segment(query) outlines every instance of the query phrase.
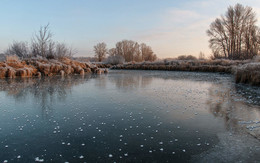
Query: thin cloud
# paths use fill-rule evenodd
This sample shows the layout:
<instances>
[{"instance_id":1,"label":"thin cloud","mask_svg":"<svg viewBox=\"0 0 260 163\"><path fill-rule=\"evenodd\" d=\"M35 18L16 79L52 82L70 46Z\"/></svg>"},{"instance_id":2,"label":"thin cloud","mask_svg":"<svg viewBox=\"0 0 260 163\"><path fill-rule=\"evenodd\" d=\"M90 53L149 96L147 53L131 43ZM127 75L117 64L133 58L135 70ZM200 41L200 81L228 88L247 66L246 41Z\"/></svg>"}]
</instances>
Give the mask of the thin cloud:
<instances>
[{"instance_id":1,"label":"thin cloud","mask_svg":"<svg viewBox=\"0 0 260 163\"><path fill-rule=\"evenodd\" d=\"M162 15L161 22L156 28L150 30L139 36L137 36L139 41L140 40L144 42L149 42L157 54L161 57L175 57L182 54L189 54L198 55L201 50L207 53L210 53L207 40L206 31L210 23L214 19L201 14L197 12L191 10L169 9Z\"/></svg>"}]
</instances>

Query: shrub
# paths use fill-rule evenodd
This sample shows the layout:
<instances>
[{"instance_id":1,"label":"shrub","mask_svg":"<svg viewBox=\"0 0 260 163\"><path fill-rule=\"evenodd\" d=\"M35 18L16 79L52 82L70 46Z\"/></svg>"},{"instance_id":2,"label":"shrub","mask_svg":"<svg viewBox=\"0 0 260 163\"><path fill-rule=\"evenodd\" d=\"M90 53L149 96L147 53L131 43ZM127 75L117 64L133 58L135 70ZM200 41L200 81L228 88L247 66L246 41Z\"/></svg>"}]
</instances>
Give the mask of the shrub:
<instances>
[{"instance_id":1,"label":"shrub","mask_svg":"<svg viewBox=\"0 0 260 163\"><path fill-rule=\"evenodd\" d=\"M31 55L30 54L29 55L30 51L28 47L28 43L26 42L21 41L21 42L14 41L9 47L6 51L5 54L8 55L15 55L21 58L27 58Z\"/></svg>"},{"instance_id":2,"label":"shrub","mask_svg":"<svg viewBox=\"0 0 260 163\"><path fill-rule=\"evenodd\" d=\"M109 56L106 60L105 62L108 64L116 65L119 64L123 64L125 60L122 56L118 55L116 56Z\"/></svg>"},{"instance_id":3,"label":"shrub","mask_svg":"<svg viewBox=\"0 0 260 163\"><path fill-rule=\"evenodd\" d=\"M177 59L180 60L196 60L198 59L194 56L190 55L186 56L187 55L181 55L180 57L179 55Z\"/></svg>"}]
</instances>

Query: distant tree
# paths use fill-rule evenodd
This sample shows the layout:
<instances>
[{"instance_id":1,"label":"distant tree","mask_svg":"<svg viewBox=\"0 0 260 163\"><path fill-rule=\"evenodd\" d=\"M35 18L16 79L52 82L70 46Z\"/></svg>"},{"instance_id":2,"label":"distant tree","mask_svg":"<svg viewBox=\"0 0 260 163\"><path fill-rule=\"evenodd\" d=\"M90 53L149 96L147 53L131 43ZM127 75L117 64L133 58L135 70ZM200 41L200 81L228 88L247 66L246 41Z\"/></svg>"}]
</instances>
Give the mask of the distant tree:
<instances>
[{"instance_id":1,"label":"distant tree","mask_svg":"<svg viewBox=\"0 0 260 163\"><path fill-rule=\"evenodd\" d=\"M133 61L135 53L135 44L137 43L131 40L122 40L124 41L117 42L116 45L116 54L119 55L123 56L126 62L128 62Z\"/></svg>"},{"instance_id":2,"label":"distant tree","mask_svg":"<svg viewBox=\"0 0 260 163\"><path fill-rule=\"evenodd\" d=\"M5 52L6 55L15 55L21 58L25 58L30 57L30 51L28 45L28 43L26 42L21 41L21 42L14 41Z\"/></svg>"},{"instance_id":3,"label":"distant tree","mask_svg":"<svg viewBox=\"0 0 260 163\"><path fill-rule=\"evenodd\" d=\"M199 58L200 60L204 60L205 58L205 54L202 52L199 53Z\"/></svg>"},{"instance_id":4,"label":"distant tree","mask_svg":"<svg viewBox=\"0 0 260 163\"><path fill-rule=\"evenodd\" d=\"M95 55L98 59L99 63L100 62L104 59L107 52L106 44L103 42L102 43L98 43L98 44L94 46Z\"/></svg>"},{"instance_id":5,"label":"distant tree","mask_svg":"<svg viewBox=\"0 0 260 163\"><path fill-rule=\"evenodd\" d=\"M68 46L64 43L56 43L55 50L55 55L54 53L55 58L70 57L72 57L74 53L72 48L68 48Z\"/></svg>"},{"instance_id":6,"label":"distant tree","mask_svg":"<svg viewBox=\"0 0 260 163\"><path fill-rule=\"evenodd\" d=\"M260 31L256 24L257 20L256 15L252 8L247 6L245 7L240 4L236 4L234 7L230 6L227 10L224 16L222 16L219 18L215 19L215 21L211 23L210 28L207 33L210 38L209 43L211 48L213 52L213 58L217 58L240 59L246 59L251 58L259 53L260 39Z\"/></svg>"},{"instance_id":7,"label":"distant tree","mask_svg":"<svg viewBox=\"0 0 260 163\"><path fill-rule=\"evenodd\" d=\"M197 60L197 58L196 57L192 55L188 55L187 57L186 55L186 60Z\"/></svg>"},{"instance_id":8,"label":"distant tree","mask_svg":"<svg viewBox=\"0 0 260 163\"><path fill-rule=\"evenodd\" d=\"M137 61L135 62L148 61L154 61L158 58L157 57L152 50L152 48L143 43L141 44L140 44L137 42L130 40L124 40L117 42L115 48L113 48L109 49L107 53L110 55L108 56L122 56L117 58L122 61L121 57L123 57L124 61L128 62Z\"/></svg>"},{"instance_id":9,"label":"distant tree","mask_svg":"<svg viewBox=\"0 0 260 163\"><path fill-rule=\"evenodd\" d=\"M140 47L140 45L136 42L134 46L134 50L135 48L134 52L134 56L133 60L137 62L141 62L142 60L142 55Z\"/></svg>"},{"instance_id":10,"label":"distant tree","mask_svg":"<svg viewBox=\"0 0 260 163\"><path fill-rule=\"evenodd\" d=\"M154 53L151 47L146 45L147 44L142 43L140 46L141 53L142 57L142 60L147 61L154 61L158 58L157 57Z\"/></svg>"},{"instance_id":11,"label":"distant tree","mask_svg":"<svg viewBox=\"0 0 260 163\"><path fill-rule=\"evenodd\" d=\"M178 56L177 59L180 60L196 60L198 59L194 56L190 55L186 56L187 55L180 55L182 56Z\"/></svg>"},{"instance_id":12,"label":"distant tree","mask_svg":"<svg viewBox=\"0 0 260 163\"><path fill-rule=\"evenodd\" d=\"M114 65L121 64L125 62L125 58L124 60L123 56L119 55L114 55L116 56L110 56L106 59L106 63Z\"/></svg>"},{"instance_id":13,"label":"distant tree","mask_svg":"<svg viewBox=\"0 0 260 163\"><path fill-rule=\"evenodd\" d=\"M108 55L111 56L116 56L117 55L116 50L116 48L112 48L108 50Z\"/></svg>"}]
</instances>

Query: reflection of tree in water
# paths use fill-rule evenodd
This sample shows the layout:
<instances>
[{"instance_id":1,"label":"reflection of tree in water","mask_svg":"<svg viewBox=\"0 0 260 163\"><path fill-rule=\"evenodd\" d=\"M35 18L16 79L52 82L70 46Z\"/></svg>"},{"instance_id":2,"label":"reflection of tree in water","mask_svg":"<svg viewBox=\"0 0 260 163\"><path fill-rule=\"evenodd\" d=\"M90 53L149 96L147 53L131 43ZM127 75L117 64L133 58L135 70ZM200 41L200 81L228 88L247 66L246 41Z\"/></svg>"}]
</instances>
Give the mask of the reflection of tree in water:
<instances>
[{"instance_id":1,"label":"reflection of tree in water","mask_svg":"<svg viewBox=\"0 0 260 163\"><path fill-rule=\"evenodd\" d=\"M227 129L231 131L236 132L246 131L250 133L259 138L260 138L260 123L258 123L260 120L260 107L259 105L255 105L249 104L245 102L245 98L238 94L236 89L224 86L226 85L224 84L214 84L209 90L209 98L208 103L210 112L216 117L221 117L224 119L225 123Z\"/></svg>"},{"instance_id":2,"label":"reflection of tree in water","mask_svg":"<svg viewBox=\"0 0 260 163\"><path fill-rule=\"evenodd\" d=\"M33 98L36 103L40 105L42 112L44 118L47 118L49 114L53 111L53 109L52 105L55 100L62 101L66 99L67 94L71 92L71 88L76 85L81 84L85 82L85 79L89 78L91 76L84 76L86 77L78 76L69 76L65 78L59 77L36 78L26 78L12 79L0 80L0 91L5 91L9 95L13 96L16 100L21 101L26 101L26 98Z\"/></svg>"},{"instance_id":3,"label":"reflection of tree in water","mask_svg":"<svg viewBox=\"0 0 260 163\"><path fill-rule=\"evenodd\" d=\"M142 88L146 87L147 86L152 83L153 77L140 75L138 74L133 75L129 74L122 74L119 76L113 76L108 79L114 83L115 83L116 87L120 89L127 90Z\"/></svg>"},{"instance_id":4,"label":"reflection of tree in water","mask_svg":"<svg viewBox=\"0 0 260 163\"><path fill-rule=\"evenodd\" d=\"M199 82L203 81L204 82L215 82L220 80L220 76L219 74L207 73L188 72L174 71L140 71L136 70L127 71L127 73L124 72L127 70L117 70L115 71L117 75L109 75L109 80L116 84L117 88L125 89L126 90L128 89L143 88L151 84L153 79L174 80L178 80L183 81L181 80L186 80L194 82ZM221 77L225 77L225 80L230 80L230 75L222 75Z\"/></svg>"},{"instance_id":5,"label":"reflection of tree in water","mask_svg":"<svg viewBox=\"0 0 260 163\"><path fill-rule=\"evenodd\" d=\"M99 88L104 89L106 88L107 76L106 74L102 75L93 75L93 77L94 77L98 80L95 80L95 86Z\"/></svg>"}]
</instances>

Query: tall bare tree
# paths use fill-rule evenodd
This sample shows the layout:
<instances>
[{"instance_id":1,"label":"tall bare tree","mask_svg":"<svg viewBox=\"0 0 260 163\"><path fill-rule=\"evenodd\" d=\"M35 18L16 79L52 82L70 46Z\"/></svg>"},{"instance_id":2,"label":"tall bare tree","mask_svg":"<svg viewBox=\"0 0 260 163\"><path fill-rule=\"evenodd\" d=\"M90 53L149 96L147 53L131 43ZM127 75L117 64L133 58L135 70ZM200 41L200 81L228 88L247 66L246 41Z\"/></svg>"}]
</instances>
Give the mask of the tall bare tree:
<instances>
[{"instance_id":1,"label":"tall bare tree","mask_svg":"<svg viewBox=\"0 0 260 163\"><path fill-rule=\"evenodd\" d=\"M212 49L214 58L242 59L246 59L251 58L259 53L260 39L259 41L260 35L259 29L256 25L257 20L255 12L253 12L252 8L247 6L245 7L240 4L236 4L233 8L233 6L229 6L224 16L223 15L219 18L215 19L215 21L211 23L210 28L207 33L210 38L209 42L210 44L210 48Z\"/></svg>"},{"instance_id":2,"label":"tall bare tree","mask_svg":"<svg viewBox=\"0 0 260 163\"><path fill-rule=\"evenodd\" d=\"M42 26L39 31L40 32L36 33L32 39L32 52L34 56L38 56L37 55L41 56L45 58L50 57L54 54L54 48L55 44L52 40L52 36L53 36L49 29L49 24L45 25L47 26Z\"/></svg>"},{"instance_id":3,"label":"tall bare tree","mask_svg":"<svg viewBox=\"0 0 260 163\"><path fill-rule=\"evenodd\" d=\"M102 43L98 43L98 44L94 46L95 55L98 59L99 63L100 62L104 59L107 52L106 44L103 42Z\"/></svg>"}]
</instances>

